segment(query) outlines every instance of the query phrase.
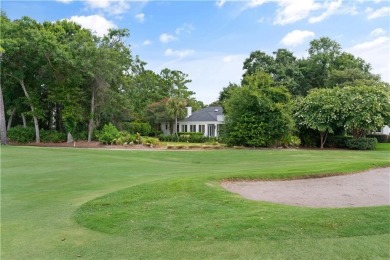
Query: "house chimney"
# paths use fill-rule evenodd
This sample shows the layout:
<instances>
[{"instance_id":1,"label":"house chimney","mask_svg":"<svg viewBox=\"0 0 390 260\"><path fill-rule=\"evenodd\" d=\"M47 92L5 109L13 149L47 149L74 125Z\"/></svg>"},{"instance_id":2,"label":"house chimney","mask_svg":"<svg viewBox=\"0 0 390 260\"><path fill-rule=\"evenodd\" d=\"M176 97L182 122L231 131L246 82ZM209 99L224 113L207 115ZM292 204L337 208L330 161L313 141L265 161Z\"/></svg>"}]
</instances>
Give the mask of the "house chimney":
<instances>
[{"instance_id":1,"label":"house chimney","mask_svg":"<svg viewBox=\"0 0 390 260\"><path fill-rule=\"evenodd\" d=\"M192 115L192 107L186 107L187 111L187 117L186 115L187 118Z\"/></svg>"}]
</instances>

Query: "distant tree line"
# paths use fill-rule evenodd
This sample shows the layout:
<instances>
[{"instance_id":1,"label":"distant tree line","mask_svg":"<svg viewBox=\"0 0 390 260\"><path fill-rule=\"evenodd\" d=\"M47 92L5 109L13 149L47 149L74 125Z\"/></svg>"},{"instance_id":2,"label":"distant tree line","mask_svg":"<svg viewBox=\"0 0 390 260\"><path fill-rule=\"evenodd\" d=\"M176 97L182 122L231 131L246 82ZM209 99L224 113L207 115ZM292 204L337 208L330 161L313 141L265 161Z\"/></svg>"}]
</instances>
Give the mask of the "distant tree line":
<instances>
[{"instance_id":1,"label":"distant tree line","mask_svg":"<svg viewBox=\"0 0 390 260\"><path fill-rule=\"evenodd\" d=\"M2 142L6 141L6 129L17 125L34 126L35 142L40 142L40 130L52 130L79 135L91 142L94 130L110 122L119 128L123 122L148 122L154 127L159 120L171 121L182 115L185 106L191 106L196 110L205 105L193 97L194 93L187 88L187 84L191 81L186 73L165 68L159 74L145 68L146 63L137 56L132 55L130 46L125 44L130 32L126 29L112 29L101 38L73 22L65 20L40 23L28 17L11 21L3 11L1 17L1 40L0 44L1 62L1 103L4 107L0 122L2 126ZM163 104L157 117L152 112L159 103Z\"/></svg>"},{"instance_id":2,"label":"distant tree line","mask_svg":"<svg viewBox=\"0 0 390 260\"><path fill-rule=\"evenodd\" d=\"M219 99L212 104L222 105L225 109L226 116L225 137L227 143L233 145L259 146L286 145L296 142L298 135L306 145L312 146L317 144L323 148L329 134L361 138L381 127L390 123L390 89L389 84L381 81L380 76L372 73L370 65L362 59L351 54L343 51L338 43L326 37L311 41L307 57L299 59L286 49L278 49L271 56L261 51L253 51L243 64L244 73L240 84L231 83L220 92Z\"/></svg>"},{"instance_id":3,"label":"distant tree line","mask_svg":"<svg viewBox=\"0 0 390 260\"><path fill-rule=\"evenodd\" d=\"M2 143L6 142L7 129L21 124L15 133L22 133L22 128L33 127L34 136L36 142L41 142L41 130L46 141L48 137L60 138L56 133L69 133L78 138L92 141L95 131L110 123L120 130L129 129L129 122L140 123L138 127L145 123L151 125L150 132L158 134L160 122L170 122L170 132L175 134L177 121L185 117L185 106L190 106L195 110L205 107L186 86L191 82L186 73L166 68L158 73L145 69L146 62L131 54L131 47L125 43L130 34L127 29L110 30L104 37L97 36L73 22L65 20L40 23L28 17L11 21L5 13L1 13L1 42L0 129ZM223 139L227 144L260 147L280 145L318 145L323 148L329 135L360 138L386 124L390 124L390 85L371 72L371 66L366 61L342 50L341 45L325 36L311 41L306 58L296 58L292 52L285 49L279 49L270 55L259 50L252 52L243 65L244 73L240 83L231 83L220 91L219 99L211 104L223 106L226 120L223 132Z\"/></svg>"}]
</instances>

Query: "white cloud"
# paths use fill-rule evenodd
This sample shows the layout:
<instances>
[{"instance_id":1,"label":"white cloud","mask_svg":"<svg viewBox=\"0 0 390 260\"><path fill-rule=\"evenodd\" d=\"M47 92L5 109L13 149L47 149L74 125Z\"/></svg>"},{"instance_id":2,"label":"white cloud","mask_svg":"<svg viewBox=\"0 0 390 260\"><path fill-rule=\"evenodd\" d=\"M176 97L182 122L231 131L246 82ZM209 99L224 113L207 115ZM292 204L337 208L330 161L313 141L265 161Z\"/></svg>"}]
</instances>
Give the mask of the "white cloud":
<instances>
[{"instance_id":1,"label":"white cloud","mask_svg":"<svg viewBox=\"0 0 390 260\"><path fill-rule=\"evenodd\" d=\"M111 15L117 15L125 13L130 7L129 1L123 0L118 0L114 1L108 0L84 0L85 3L89 8L94 9L99 9Z\"/></svg>"},{"instance_id":2,"label":"white cloud","mask_svg":"<svg viewBox=\"0 0 390 260\"><path fill-rule=\"evenodd\" d=\"M181 26L177 28L176 27L175 33L178 35L184 32L189 34L194 30L194 26L192 24L188 24L186 23Z\"/></svg>"},{"instance_id":3,"label":"white cloud","mask_svg":"<svg viewBox=\"0 0 390 260\"><path fill-rule=\"evenodd\" d=\"M308 38L314 37L316 33L309 31L295 30L285 35L281 41L282 44L288 46L296 46L301 44Z\"/></svg>"},{"instance_id":4,"label":"white cloud","mask_svg":"<svg viewBox=\"0 0 390 260\"><path fill-rule=\"evenodd\" d=\"M381 36L374 40L360 43L353 46L347 49L347 51L357 56L362 58L368 62L372 65L373 73L380 74L384 81L390 82L390 66L389 68L390 60L390 37Z\"/></svg>"},{"instance_id":5,"label":"white cloud","mask_svg":"<svg viewBox=\"0 0 390 260\"><path fill-rule=\"evenodd\" d=\"M56 0L56 2L59 2L67 4L73 1L74 0Z\"/></svg>"},{"instance_id":6,"label":"white cloud","mask_svg":"<svg viewBox=\"0 0 390 260\"><path fill-rule=\"evenodd\" d=\"M298 1L294 0L278 0L279 9L278 8L276 17L273 24L283 25L290 24L298 21L304 19L309 16L310 12L320 9L322 6L321 4L312 0L302 0Z\"/></svg>"},{"instance_id":7,"label":"white cloud","mask_svg":"<svg viewBox=\"0 0 390 260\"><path fill-rule=\"evenodd\" d=\"M245 6L248 8L254 8L262 5L267 2L269 2L269 0L252 0Z\"/></svg>"},{"instance_id":8,"label":"white cloud","mask_svg":"<svg viewBox=\"0 0 390 260\"><path fill-rule=\"evenodd\" d=\"M216 5L219 9L220 8L226 3L226 0L218 0L216 1Z\"/></svg>"},{"instance_id":9,"label":"white cloud","mask_svg":"<svg viewBox=\"0 0 390 260\"><path fill-rule=\"evenodd\" d=\"M167 43L172 41L177 40L177 37L174 36L166 33L164 33L160 35L160 41L163 43Z\"/></svg>"},{"instance_id":10,"label":"white cloud","mask_svg":"<svg viewBox=\"0 0 390 260\"><path fill-rule=\"evenodd\" d=\"M116 28L117 27L114 23L99 15L92 15L90 16L72 16L69 20L81 25L82 27L90 30L95 33L99 36L103 36L103 35L107 34L108 30L112 28Z\"/></svg>"},{"instance_id":11,"label":"white cloud","mask_svg":"<svg viewBox=\"0 0 390 260\"><path fill-rule=\"evenodd\" d=\"M233 58L233 56L224 56L223 59L224 64L225 63L229 63L232 62Z\"/></svg>"},{"instance_id":12,"label":"white cloud","mask_svg":"<svg viewBox=\"0 0 390 260\"><path fill-rule=\"evenodd\" d=\"M110 0L84 0L86 4L90 7L94 9L105 8L109 7L110 5Z\"/></svg>"},{"instance_id":13,"label":"white cloud","mask_svg":"<svg viewBox=\"0 0 390 260\"><path fill-rule=\"evenodd\" d=\"M311 17L309 20L310 23L315 23L320 22L322 21L336 12L341 7L342 1L343 0L336 0L329 3L325 3L326 6L327 4L327 10L319 16L315 17Z\"/></svg>"},{"instance_id":14,"label":"white cloud","mask_svg":"<svg viewBox=\"0 0 390 260\"><path fill-rule=\"evenodd\" d=\"M149 40L145 40L142 44L142 45L147 46L147 45L151 45L153 43Z\"/></svg>"},{"instance_id":15,"label":"white cloud","mask_svg":"<svg viewBox=\"0 0 390 260\"><path fill-rule=\"evenodd\" d=\"M135 18L138 22L143 23L145 21L145 17L144 13L138 13L140 14L136 14L135 17Z\"/></svg>"},{"instance_id":16,"label":"white cloud","mask_svg":"<svg viewBox=\"0 0 390 260\"><path fill-rule=\"evenodd\" d=\"M382 8L375 10L374 10L371 8L367 8L366 11L368 14L367 19L370 20L386 16L389 17L390 15L390 7L382 7Z\"/></svg>"},{"instance_id":17,"label":"white cloud","mask_svg":"<svg viewBox=\"0 0 390 260\"><path fill-rule=\"evenodd\" d=\"M174 56L179 58L183 58L188 56L194 53L194 50L189 50L191 49L185 50L179 50L181 51L177 50L167 49L165 52L165 56Z\"/></svg>"},{"instance_id":18,"label":"white cloud","mask_svg":"<svg viewBox=\"0 0 390 260\"><path fill-rule=\"evenodd\" d=\"M263 23L265 19L263 18L265 17L262 17L258 19L257 22L258 23Z\"/></svg>"},{"instance_id":19,"label":"white cloud","mask_svg":"<svg viewBox=\"0 0 390 260\"><path fill-rule=\"evenodd\" d=\"M380 37L376 39L375 40L358 44L352 47L351 49L354 50L358 51L363 50L368 50L372 48L375 48L382 45L384 43L389 41L389 37Z\"/></svg>"},{"instance_id":20,"label":"white cloud","mask_svg":"<svg viewBox=\"0 0 390 260\"><path fill-rule=\"evenodd\" d=\"M377 28L372 31L370 33L371 36L380 36L386 34L386 31L384 29L380 28Z\"/></svg>"}]
</instances>

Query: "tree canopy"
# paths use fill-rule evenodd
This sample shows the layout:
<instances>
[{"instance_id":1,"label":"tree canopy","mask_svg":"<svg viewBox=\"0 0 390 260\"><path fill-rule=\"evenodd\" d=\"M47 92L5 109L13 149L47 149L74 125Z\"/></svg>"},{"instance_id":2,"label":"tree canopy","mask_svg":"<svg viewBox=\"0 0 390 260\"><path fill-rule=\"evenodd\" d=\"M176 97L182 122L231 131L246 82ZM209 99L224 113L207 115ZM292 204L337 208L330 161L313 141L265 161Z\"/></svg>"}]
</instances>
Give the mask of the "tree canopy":
<instances>
[{"instance_id":1,"label":"tree canopy","mask_svg":"<svg viewBox=\"0 0 390 260\"><path fill-rule=\"evenodd\" d=\"M32 120L36 135L36 142L40 141L40 129L52 129L73 134L83 132L87 134L89 142L93 137L93 130L107 123L112 123L120 128L122 122L133 121L148 121L148 106L168 98L182 98L186 104L193 104L197 108L205 106L193 97L195 93L187 89L187 84L191 81L186 73L176 70L164 69L159 73L145 69L146 62L132 55L130 46L126 43L130 34L127 29L112 29L105 35L101 37L95 35L73 22L65 20L40 23L28 17L11 21L5 14L1 13L2 35L1 46L4 50L1 65L1 85L4 95L5 112L9 115L8 123L18 124L27 117L27 125Z\"/></svg>"},{"instance_id":2,"label":"tree canopy","mask_svg":"<svg viewBox=\"0 0 390 260\"><path fill-rule=\"evenodd\" d=\"M225 105L226 117L225 133L228 144L233 145L242 145L256 147L263 147L275 144L283 138L289 135L293 127L293 123L290 112L290 96L287 90L282 87L272 87L273 83L271 77L267 74L263 72L257 72L254 74L246 76L245 80L245 84L232 90L230 98L228 98Z\"/></svg>"}]
</instances>

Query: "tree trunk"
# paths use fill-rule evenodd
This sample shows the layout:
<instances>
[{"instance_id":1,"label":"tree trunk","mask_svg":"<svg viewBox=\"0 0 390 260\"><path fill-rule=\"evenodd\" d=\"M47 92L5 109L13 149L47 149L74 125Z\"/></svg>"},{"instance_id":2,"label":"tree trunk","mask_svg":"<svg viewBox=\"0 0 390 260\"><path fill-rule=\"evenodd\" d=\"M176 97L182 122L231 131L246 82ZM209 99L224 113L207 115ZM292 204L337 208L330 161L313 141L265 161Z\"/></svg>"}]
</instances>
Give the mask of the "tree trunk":
<instances>
[{"instance_id":1,"label":"tree trunk","mask_svg":"<svg viewBox=\"0 0 390 260\"><path fill-rule=\"evenodd\" d=\"M24 82L23 80L19 80L19 82L23 90L26 97L29 102L32 113L35 130L36 138L36 143L40 143L40 139L39 126L37 118L35 114L35 109L31 101L31 99L24 84Z\"/></svg>"},{"instance_id":2,"label":"tree trunk","mask_svg":"<svg viewBox=\"0 0 390 260\"><path fill-rule=\"evenodd\" d=\"M320 144L321 142L320 147L322 150L324 147L325 141L326 143L327 135L329 133L325 132L320 132Z\"/></svg>"},{"instance_id":3,"label":"tree trunk","mask_svg":"<svg viewBox=\"0 0 390 260\"><path fill-rule=\"evenodd\" d=\"M174 132L177 136L177 120L178 122L177 117L176 115L175 119Z\"/></svg>"},{"instance_id":4,"label":"tree trunk","mask_svg":"<svg viewBox=\"0 0 390 260\"><path fill-rule=\"evenodd\" d=\"M7 143L7 134L6 123L4 107L3 97L1 85L0 86L0 131L1 145L6 145Z\"/></svg>"},{"instance_id":5,"label":"tree trunk","mask_svg":"<svg viewBox=\"0 0 390 260\"><path fill-rule=\"evenodd\" d=\"M23 128L27 128L26 117L24 113L22 113L21 116L22 116Z\"/></svg>"},{"instance_id":6,"label":"tree trunk","mask_svg":"<svg viewBox=\"0 0 390 260\"><path fill-rule=\"evenodd\" d=\"M92 87L91 104L90 117L89 121L88 130L88 142L91 142L92 140L92 136L94 128L94 123L95 105L95 100L96 90L95 86Z\"/></svg>"},{"instance_id":7,"label":"tree trunk","mask_svg":"<svg viewBox=\"0 0 390 260\"><path fill-rule=\"evenodd\" d=\"M16 108L13 108L10 116L9 117L7 126L7 130L9 130L11 128L12 124L13 118L16 112Z\"/></svg>"}]
</instances>

